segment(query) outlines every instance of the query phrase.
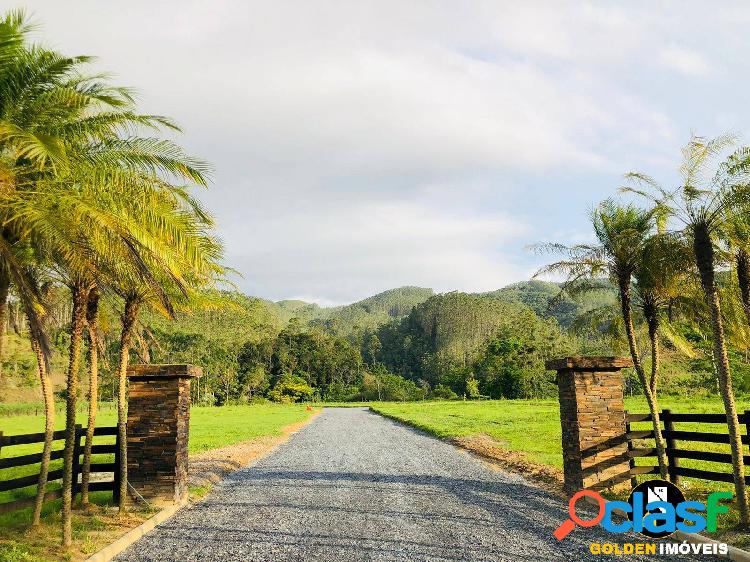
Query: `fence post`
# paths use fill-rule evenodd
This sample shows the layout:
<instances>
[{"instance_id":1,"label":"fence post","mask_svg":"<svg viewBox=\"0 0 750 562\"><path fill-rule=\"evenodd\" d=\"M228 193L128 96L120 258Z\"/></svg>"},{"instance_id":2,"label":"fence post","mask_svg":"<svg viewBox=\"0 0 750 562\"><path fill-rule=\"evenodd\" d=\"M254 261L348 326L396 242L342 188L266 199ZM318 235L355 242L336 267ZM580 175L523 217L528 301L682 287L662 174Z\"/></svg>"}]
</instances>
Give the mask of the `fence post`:
<instances>
[{"instance_id":1,"label":"fence post","mask_svg":"<svg viewBox=\"0 0 750 562\"><path fill-rule=\"evenodd\" d=\"M80 438L82 434L82 424L75 424L75 433L73 453L72 477L72 500L81 488L78 482L79 475L81 474L80 461L81 448L80 445Z\"/></svg>"},{"instance_id":2,"label":"fence post","mask_svg":"<svg viewBox=\"0 0 750 562\"><path fill-rule=\"evenodd\" d=\"M748 441L749 447L750 449L750 410L745 410L744 415L745 417L746 433L748 437ZM0 432L0 438L2 434Z\"/></svg>"},{"instance_id":3,"label":"fence post","mask_svg":"<svg viewBox=\"0 0 750 562\"><path fill-rule=\"evenodd\" d=\"M115 452L114 461L115 467L113 479L113 505L117 506L119 504L120 496L120 481L121 477L120 460L120 436L118 430L115 441Z\"/></svg>"},{"instance_id":4,"label":"fence post","mask_svg":"<svg viewBox=\"0 0 750 562\"><path fill-rule=\"evenodd\" d=\"M676 485L681 481L676 469L679 469L679 459L676 453L676 442L674 438L671 434L674 432L674 423L671 417L671 409L664 409L661 414L664 424L666 447L666 452L668 464L668 473L670 481Z\"/></svg>"},{"instance_id":5,"label":"fence post","mask_svg":"<svg viewBox=\"0 0 750 562\"><path fill-rule=\"evenodd\" d=\"M636 465L634 457L632 456L633 444L632 439L628 438L627 441L627 445L629 456L629 467L631 471L631 474ZM631 425L628 419L628 411L625 411L626 427L626 435L631 433ZM638 484L637 478L633 475L630 480L631 488L635 488Z\"/></svg>"}]
</instances>

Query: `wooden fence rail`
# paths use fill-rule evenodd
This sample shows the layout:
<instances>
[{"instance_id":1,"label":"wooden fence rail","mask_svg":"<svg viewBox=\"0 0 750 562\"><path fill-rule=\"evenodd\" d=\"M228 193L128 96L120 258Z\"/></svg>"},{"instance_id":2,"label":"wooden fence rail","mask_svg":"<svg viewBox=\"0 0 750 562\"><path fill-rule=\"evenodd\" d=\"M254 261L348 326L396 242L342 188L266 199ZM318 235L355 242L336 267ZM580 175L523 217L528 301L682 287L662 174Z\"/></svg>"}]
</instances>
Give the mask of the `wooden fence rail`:
<instances>
[{"instance_id":1,"label":"wooden fence rail","mask_svg":"<svg viewBox=\"0 0 750 562\"><path fill-rule=\"evenodd\" d=\"M90 482L89 491L112 491L116 503L119 490L117 483L119 476L119 448L117 442L113 444L92 444L92 455L115 454L115 462L91 462L90 469L91 474L113 472L115 477L111 480ZM80 425L76 425L76 435L74 443L73 466L73 497L82 489L78 478L82 473L81 457L84 451L82 442L85 438L85 429ZM0 453L5 453L10 447L44 442L45 434L40 433L4 436L0 431ZM4 469L32 465L42 461L42 452L0 458L0 469ZM0 493L37 485L39 473L4 480L0 479ZM34 505L35 498L32 496L0 504L0 514ZM93 436L117 436L117 426L95 428ZM63 475L63 469L49 470L48 482L61 479ZM62 489L45 492L45 501L51 501L62 496ZM64 450L53 450L50 456L50 460L63 459ZM56 431L53 435L53 441L64 440L65 431Z\"/></svg>"},{"instance_id":2,"label":"wooden fence rail","mask_svg":"<svg viewBox=\"0 0 750 562\"><path fill-rule=\"evenodd\" d=\"M730 444L730 438L728 433L676 430L675 423L691 423L726 426L727 420L725 414L701 413L681 414L666 409L661 412L662 434L666 443L666 453L668 464L668 477L673 482L678 484L681 476L721 482L734 482L732 473L685 467L681 466L680 461L685 459L732 465L732 457L730 453L696 450L690 447L690 443ZM655 439L654 429L631 431L631 424L639 422L652 422L651 414L635 414L626 412L626 423L628 443L628 453L630 457L631 474L659 474L658 466L635 466L635 458L657 457L656 447L637 447L635 441ZM746 434L741 436L741 440L744 445L750 444L750 410L739 415L739 421L746 427ZM750 454L743 456L745 464L750 465ZM750 476L745 476L746 483L750 484Z\"/></svg>"}]
</instances>

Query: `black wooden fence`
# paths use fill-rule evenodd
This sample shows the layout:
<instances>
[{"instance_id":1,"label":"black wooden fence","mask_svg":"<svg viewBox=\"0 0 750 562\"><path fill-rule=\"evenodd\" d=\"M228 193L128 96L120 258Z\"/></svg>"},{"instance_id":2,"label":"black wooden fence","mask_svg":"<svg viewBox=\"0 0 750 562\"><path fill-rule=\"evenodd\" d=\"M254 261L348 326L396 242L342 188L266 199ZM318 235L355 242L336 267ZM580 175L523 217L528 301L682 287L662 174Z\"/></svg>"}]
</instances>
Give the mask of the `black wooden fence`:
<instances>
[{"instance_id":1,"label":"black wooden fence","mask_svg":"<svg viewBox=\"0 0 750 562\"><path fill-rule=\"evenodd\" d=\"M721 482L734 482L732 472L722 472L681 466L680 461L687 459L732 465L732 453L700 450L695 450L695 443L730 444L730 437L726 432L677 430L675 423L708 424L711 429L720 426L726 431L727 423L725 414L709 414L703 413L681 414L666 409L661 412L662 432L666 445L666 454L668 462L668 474L671 482L678 483L681 476ZM654 440L654 430L631 431L631 423L642 422L652 422L652 416L648 414L632 414L626 412L627 434L632 481L635 485L635 476L639 474L659 474L658 466L636 466L635 458L657 457L656 448L651 446L643 447L638 443L644 440ZM739 415L739 421L746 427L746 434L740 437L744 446L750 444L750 410ZM743 455L745 464L750 466L750 455ZM750 476L745 476L746 483L750 484Z\"/></svg>"},{"instance_id":2,"label":"black wooden fence","mask_svg":"<svg viewBox=\"0 0 750 562\"><path fill-rule=\"evenodd\" d=\"M113 472L115 477L111 480L90 482L89 491L113 491L115 503L120 488L116 484L119 480L119 450L118 443L112 444L92 444L91 474ZM0 431L0 452L3 456L0 460L0 469L33 465L42 462L42 452L16 456L5 456L8 448L19 445L44 443L45 433L40 433L4 436ZM80 425L76 425L76 436L74 444L73 467L74 498L81 488L79 477L82 472L83 441L85 441L85 429ZM37 473L4 480L0 476L0 492L16 490L37 484L39 474ZM0 504L0 514L34 505L34 495ZM117 436L117 426L111 427L97 427L94 432L94 436ZM62 497L62 489L57 489L46 492L44 501L49 501ZM62 467L48 472L48 482L61 479L63 475ZM96 462L96 456L115 454L115 462ZM60 449L51 451L51 460L62 459L64 451ZM53 435L53 441L65 440L65 431L56 431Z\"/></svg>"}]
</instances>

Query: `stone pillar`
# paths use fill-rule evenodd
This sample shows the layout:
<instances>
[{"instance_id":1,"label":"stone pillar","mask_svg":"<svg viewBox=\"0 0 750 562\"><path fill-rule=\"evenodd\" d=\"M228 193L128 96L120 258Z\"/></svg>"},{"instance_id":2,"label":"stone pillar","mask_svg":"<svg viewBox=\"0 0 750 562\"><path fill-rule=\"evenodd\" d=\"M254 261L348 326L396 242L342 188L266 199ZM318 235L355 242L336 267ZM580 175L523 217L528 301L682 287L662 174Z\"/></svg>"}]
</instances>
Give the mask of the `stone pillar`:
<instances>
[{"instance_id":1,"label":"stone pillar","mask_svg":"<svg viewBox=\"0 0 750 562\"><path fill-rule=\"evenodd\" d=\"M545 368L556 371L559 394L564 472L564 489L569 495L584 488L597 488L611 478L619 476L629 470L621 369L633 366L630 359L611 357L568 357L548 361Z\"/></svg>"},{"instance_id":2,"label":"stone pillar","mask_svg":"<svg viewBox=\"0 0 750 562\"><path fill-rule=\"evenodd\" d=\"M127 453L128 483L151 505L162 505L181 502L187 499L188 451L190 401L190 379L201 376L201 368L190 365L133 365L128 369L129 387L127 430ZM130 503L138 503L139 499L129 485L128 494Z\"/></svg>"}]
</instances>

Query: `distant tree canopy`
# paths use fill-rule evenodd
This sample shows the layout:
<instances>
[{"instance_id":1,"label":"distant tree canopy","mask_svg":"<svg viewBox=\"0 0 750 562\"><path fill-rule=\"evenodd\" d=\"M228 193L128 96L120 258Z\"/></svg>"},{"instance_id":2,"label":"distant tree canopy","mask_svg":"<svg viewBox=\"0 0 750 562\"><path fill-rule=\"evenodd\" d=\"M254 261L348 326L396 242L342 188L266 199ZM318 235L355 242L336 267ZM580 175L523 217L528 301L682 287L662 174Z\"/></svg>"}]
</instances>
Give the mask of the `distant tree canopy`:
<instances>
[{"instance_id":1,"label":"distant tree canopy","mask_svg":"<svg viewBox=\"0 0 750 562\"><path fill-rule=\"evenodd\" d=\"M229 291L207 295L208 305L188 313L178 313L176 322L145 310L135 332L133 361L194 363L203 367L204 376L193 386L194 400L207 404L221 404L252 400L410 400L426 398L529 398L554 396L553 374L544 370L544 360L553 356L587 353L600 354L623 353L615 296L609 288L577 300L561 295L558 284L534 280L514 284L494 292L481 294L451 293L436 295L429 289L408 287L387 291L348 306L325 308L300 301L272 302ZM675 319L672 348L688 346L694 351L686 355L668 351L663 392L713 392L710 355L711 342L705 330L706 323L682 323ZM117 362L118 333L107 328L117 324L117 312L104 307L101 320L105 353L101 370L100 398L111 399L114 392L112 369ZM14 372L17 385L35 385L34 363L24 345L10 345L4 362L7 381ZM729 357L738 389L750 391L750 372L740 333L730 332L734 342ZM55 369L64 367L67 339L65 322L51 323ZM641 388L635 377L626 377L627 391L636 392ZM722 285L732 280L722 271L717 278ZM301 379L309 389L292 390ZM53 316L64 318L67 311L60 309ZM11 319L17 303L11 302ZM699 307L695 314L706 315Z\"/></svg>"},{"instance_id":2,"label":"distant tree canopy","mask_svg":"<svg viewBox=\"0 0 750 562\"><path fill-rule=\"evenodd\" d=\"M572 344L560 329L554 319L541 319L525 305L482 296L455 292L433 297L414 308L406 318L382 326L375 335L381 347L376 357L390 370L414 381L424 380L433 388L440 386L459 394L469 394L475 380L480 394L494 398L540 397L554 394L555 390L544 368L544 359L570 351Z\"/></svg>"}]
</instances>

